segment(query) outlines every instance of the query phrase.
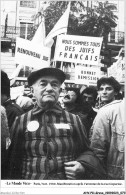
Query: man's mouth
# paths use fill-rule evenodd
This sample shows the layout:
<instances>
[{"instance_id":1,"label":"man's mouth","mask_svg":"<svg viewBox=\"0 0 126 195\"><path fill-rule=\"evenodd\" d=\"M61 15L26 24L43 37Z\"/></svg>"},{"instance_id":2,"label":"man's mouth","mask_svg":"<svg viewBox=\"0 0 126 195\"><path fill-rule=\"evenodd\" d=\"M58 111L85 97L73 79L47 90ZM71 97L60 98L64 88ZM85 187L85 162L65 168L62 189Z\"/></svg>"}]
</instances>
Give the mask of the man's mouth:
<instances>
[{"instance_id":1,"label":"man's mouth","mask_svg":"<svg viewBox=\"0 0 126 195\"><path fill-rule=\"evenodd\" d=\"M47 94L43 96L49 97L53 97L55 96L51 94Z\"/></svg>"}]
</instances>

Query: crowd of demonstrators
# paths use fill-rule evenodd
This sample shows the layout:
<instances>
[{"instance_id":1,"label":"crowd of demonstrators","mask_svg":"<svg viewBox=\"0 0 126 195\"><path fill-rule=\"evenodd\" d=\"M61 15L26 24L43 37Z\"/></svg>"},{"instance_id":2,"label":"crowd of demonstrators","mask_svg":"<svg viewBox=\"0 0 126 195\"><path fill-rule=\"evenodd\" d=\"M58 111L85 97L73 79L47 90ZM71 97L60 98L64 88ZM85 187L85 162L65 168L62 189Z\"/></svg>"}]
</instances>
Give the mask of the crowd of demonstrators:
<instances>
[{"instance_id":1,"label":"crowd of demonstrators","mask_svg":"<svg viewBox=\"0 0 126 195\"><path fill-rule=\"evenodd\" d=\"M16 118L11 130L13 132L10 149L10 179L83 179L89 178L93 176L102 178L106 176L105 172L101 165L99 160L94 154L90 148L89 149L88 140L86 134L86 130L78 116L66 111L59 105L58 101L60 90L61 85L65 79L65 75L63 71L55 68L44 68L33 72L29 75L28 80L29 86L31 86L33 91L34 96L36 99L36 104L34 108L26 113Z\"/></svg>"},{"instance_id":2,"label":"crowd of demonstrators","mask_svg":"<svg viewBox=\"0 0 126 195\"><path fill-rule=\"evenodd\" d=\"M1 71L1 102L2 106L4 106L6 110L8 122L9 129L9 131L16 117L17 116L18 116L24 113L22 108L11 100L10 95L10 81L7 74L3 71Z\"/></svg>"},{"instance_id":3,"label":"crowd of demonstrators","mask_svg":"<svg viewBox=\"0 0 126 195\"><path fill-rule=\"evenodd\" d=\"M102 77L97 82L97 88L92 86L85 87L85 89L80 93L80 88L69 88L61 89L65 78L64 72L56 68L43 68L37 71L33 71L28 78L28 83L31 89L31 96L26 95L20 96L13 102L10 97L10 82L7 74L3 71L1 71L1 114L2 124L1 122L2 141L1 145L2 151L2 165L3 169L2 174L2 179L6 178L11 179L124 179L124 140L125 136L124 131L124 100L120 93L121 85L112 77Z\"/></svg>"}]
</instances>

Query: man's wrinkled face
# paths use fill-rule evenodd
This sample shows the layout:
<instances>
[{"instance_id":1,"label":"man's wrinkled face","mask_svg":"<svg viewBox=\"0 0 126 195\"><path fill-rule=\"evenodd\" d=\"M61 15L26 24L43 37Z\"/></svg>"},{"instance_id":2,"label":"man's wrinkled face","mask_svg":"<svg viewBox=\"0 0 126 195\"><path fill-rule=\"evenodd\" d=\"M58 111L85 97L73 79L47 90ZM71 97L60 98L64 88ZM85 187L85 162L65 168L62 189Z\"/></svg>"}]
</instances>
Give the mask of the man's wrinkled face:
<instances>
[{"instance_id":1,"label":"man's wrinkled face","mask_svg":"<svg viewBox=\"0 0 126 195\"><path fill-rule=\"evenodd\" d=\"M40 106L38 107L43 107L47 105L47 104L51 106L55 104L58 101L60 89L61 84L58 79L54 76L43 76L37 80L32 86L33 90L33 94L36 99L37 103Z\"/></svg>"},{"instance_id":2,"label":"man's wrinkled face","mask_svg":"<svg viewBox=\"0 0 126 195\"><path fill-rule=\"evenodd\" d=\"M108 84L102 84L99 89L99 94L102 102L110 102L114 100L115 98L116 92L114 90L113 86L112 86Z\"/></svg>"},{"instance_id":3,"label":"man's wrinkled face","mask_svg":"<svg viewBox=\"0 0 126 195\"><path fill-rule=\"evenodd\" d=\"M68 91L66 95L64 96L63 101L65 103L74 103L76 101L77 97L76 93L73 91Z\"/></svg>"}]
</instances>

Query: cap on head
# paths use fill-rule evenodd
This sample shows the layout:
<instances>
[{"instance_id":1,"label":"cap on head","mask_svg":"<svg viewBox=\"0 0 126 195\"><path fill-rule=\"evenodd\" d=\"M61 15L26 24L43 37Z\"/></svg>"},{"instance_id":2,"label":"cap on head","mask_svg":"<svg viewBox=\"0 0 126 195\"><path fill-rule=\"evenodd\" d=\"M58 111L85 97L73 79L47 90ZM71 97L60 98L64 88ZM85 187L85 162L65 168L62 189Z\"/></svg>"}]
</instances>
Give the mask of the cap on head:
<instances>
[{"instance_id":1,"label":"cap on head","mask_svg":"<svg viewBox=\"0 0 126 195\"><path fill-rule=\"evenodd\" d=\"M66 78L65 74L62 70L55 68L47 67L49 68L43 68L39 70L32 72L28 77L28 82L29 86L32 86L40 77L45 76L55 76L60 82L62 84Z\"/></svg>"}]
</instances>

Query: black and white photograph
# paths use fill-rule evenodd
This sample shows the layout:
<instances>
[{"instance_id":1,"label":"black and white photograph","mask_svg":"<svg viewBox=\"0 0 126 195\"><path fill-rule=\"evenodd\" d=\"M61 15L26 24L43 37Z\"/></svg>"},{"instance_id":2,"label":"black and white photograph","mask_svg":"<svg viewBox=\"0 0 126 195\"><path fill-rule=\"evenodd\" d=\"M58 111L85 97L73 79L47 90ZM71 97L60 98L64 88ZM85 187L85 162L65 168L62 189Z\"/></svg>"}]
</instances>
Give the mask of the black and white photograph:
<instances>
[{"instance_id":1,"label":"black and white photograph","mask_svg":"<svg viewBox=\"0 0 126 195\"><path fill-rule=\"evenodd\" d=\"M6 194L39 194L43 195L48 194L68 194L72 195L77 194L126 194L125 189L125 130L126 126L125 83L125 15L126 9L124 0L94 0L72 1L53 1L35 0L31 1L7 0L1 0L1 96L1 195Z\"/></svg>"}]
</instances>

